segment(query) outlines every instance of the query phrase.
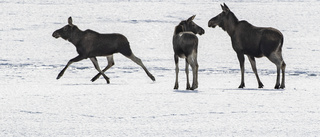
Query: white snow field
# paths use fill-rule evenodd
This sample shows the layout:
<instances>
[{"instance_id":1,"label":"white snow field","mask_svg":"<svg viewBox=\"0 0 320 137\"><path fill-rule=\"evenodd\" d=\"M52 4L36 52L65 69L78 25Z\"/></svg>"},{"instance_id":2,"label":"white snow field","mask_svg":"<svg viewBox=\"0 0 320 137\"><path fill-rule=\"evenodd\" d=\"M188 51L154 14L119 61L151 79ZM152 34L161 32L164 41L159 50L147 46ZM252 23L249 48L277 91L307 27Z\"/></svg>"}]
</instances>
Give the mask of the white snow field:
<instances>
[{"instance_id":1,"label":"white snow field","mask_svg":"<svg viewBox=\"0 0 320 137\"><path fill-rule=\"evenodd\" d=\"M262 1L226 1L226 3L240 20L246 20L256 26L274 27L280 30L284 35L283 56L287 65L286 72L286 88L282 90L273 89L276 79L276 67L266 58L256 59L258 72L265 87L260 90L247 58L245 63L246 71L245 76L246 88L238 89L240 82L240 69L236 55L231 46L230 37L220 28L208 28L208 20L222 12L220 5L223 1L172 1L168 0L150 1L143 1L117 0L113 1L95 0L51 0L10 0L4 1L0 0L0 136L138 136L292 136L320 136L320 43L319 28L320 16L320 1L274 1L270 0ZM125 35L129 40L134 54L141 59L150 72L156 77L156 81L152 82L142 69L133 62L120 54L114 54L115 65L105 73L110 79L111 84L107 85L105 80L101 77L95 83L90 81L97 72L89 59L72 64L61 79L55 80L58 74L72 57L77 56L75 48L71 43L60 38L56 39L51 36L53 32L67 24L68 16L73 16L73 23L83 30L90 29L103 33L120 33ZM188 18L193 15L197 15L194 22L205 29L205 34L199 37L199 51L198 55L199 69L199 88L194 91L186 91L185 61L180 58L179 90L173 90L175 77L175 67L173 58L172 39L174 28L180 21ZM107 64L106 57L98 57L99 64L103 69Z\"/></svg>"}]
</instances>

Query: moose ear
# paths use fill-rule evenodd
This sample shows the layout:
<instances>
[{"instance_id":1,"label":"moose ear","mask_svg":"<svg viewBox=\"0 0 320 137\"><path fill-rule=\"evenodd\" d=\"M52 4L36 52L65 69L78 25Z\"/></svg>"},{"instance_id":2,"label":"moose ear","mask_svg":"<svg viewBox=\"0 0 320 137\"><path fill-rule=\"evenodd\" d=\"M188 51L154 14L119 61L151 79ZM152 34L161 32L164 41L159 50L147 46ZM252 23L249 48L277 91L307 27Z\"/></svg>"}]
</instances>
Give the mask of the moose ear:
<instances>
[{"instance_id":1,"label":"moose ear","mask_svg":"<svg viewBox=\"0 0 320 137\"><path fill-rule=\"evenodd\" d=\"M224 7L229 10L230 10L228 6L224 3Z\"/></svg>"},{"instance_id":2,"label":"moose ear","mask_svg":"<svg viewBox=\"0 0 320 137\"><path fill-rule=\"evenodd\" d=\"M226 4L224 2L224 5L221 5L223 11L225 12L229 12L230 10Z\"/></svg>"},{"instance_id":3,"label":"moose ear","mask_svg":"<svg viewBox=\"0 0 320 137\"><path fill-rule=\"evenodd\" d=\"M224 7L221 3L220 5L221 7L224 12L225 7L224 9Z\"/></svg>"},{"instance_id":4,"label":"moose ear","mask_svg":"<svg viewBox=\"0 0 320 137\"><path fill-rule=\"evenodd\" d=\"M194 15L190 17L187 21L187 22L191 22L195 17L197 15Z\"/></svg>"},{"instance_id":5,"label":"moose ear","mask_svg":"<svg viewBox=\"0 0 320 137\"><path fill-rule=\"evenodd\" d=\"M73 26L72 21L72 17L69 17L68 20L68 24L71 26Z\"/></svg>"}]
</instances>

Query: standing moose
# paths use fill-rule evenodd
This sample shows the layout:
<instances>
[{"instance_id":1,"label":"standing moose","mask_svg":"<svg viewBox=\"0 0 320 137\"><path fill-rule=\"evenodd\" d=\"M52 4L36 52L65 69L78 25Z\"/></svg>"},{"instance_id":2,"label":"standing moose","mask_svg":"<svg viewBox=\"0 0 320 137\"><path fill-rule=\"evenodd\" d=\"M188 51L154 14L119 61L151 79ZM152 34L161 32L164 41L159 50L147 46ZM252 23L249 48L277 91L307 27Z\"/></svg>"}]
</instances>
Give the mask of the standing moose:
<instances>
[{"instance_id":1,"label":"standing moose","mask_svg":"<svg viewBox=\"0 0 320 137\"><path fill-rule=\"evenodd\" d=\"M241 73L241 83L239 89L245 87L244 80L244 53L248 56L252 68L256 76L259 86L259 88L263 88L263 85L258 76L256 66L255 57L261 57L265 56L272 62L276 65L277 69L277 78L275 86L275 90L281 88L281 89L285 88L285 69L286 65L282 57L282 47L284 39L282 34L279 30L272 28L260 27L256 27L252 25L246 21L239 21L235 15L231 11L226 4L221 5L223 11L218 16L214 17L208 22L208 26L213 28L217 26L217 25L227 32L231 38L233 48L237 54L238 59L240 63ZM280 86L280 68L282 71L282 81Z\"/></svg>"},{"instance_id":2,"label":"standing moose","mask_svg":"<svg viewBox=\"0 0 320 137\"><path fill-rule=\"evenodd\" d=\"M196 34L200 34L201 35L205 33L203 28L202 28L193 22L193 20L195 17L195 15L188 19L180 22L178 26L175 27L175 29L173 37L173 41L174 57L176 68L175 70L176 74L176 79L174 89L178 89L179 85L178 84L178 75L179 69L178 65L179 57L182 58L186 58L186 65L185 69L187 80L187 90L193 90L197 88L198 86L198 66L197 57L198 39L196 35ZM193 81L192 86L190 89L189 78L189 63L192 68L193 74Z\"/></svg>"},{"instance_id":3,"label":"standing moose","mask_svg":"<svg viewBox=\"0 0 320 137\"><path fill-rule=\"evenodd\" d=\"M142 67L149 77L154 81L156 81L154 77L146 68L143 64L141 60L135 56L132 52L128 41L126 37L120 34L101 34L91 30L81 31L77 26L72 23L72 19L70 16L68 19L68 24L62 28L55 31L52 35L53 37L58 38L60 37L74 44L79 55L69 61L62 71L58 74L57 79L59 79L64 73L68 66L75 62L81 61L81 60L89 58L93 63L95 67L99 73L94 77L90 80L93 82L97 79L102 75L104 77L108 84L110 83L109 78L103 73L114 65L113 54L118 52L130 59ZM107 56L108 63L107 67L101 70L99 66L96 57L99 56Z\"/></svg>"}]
</instances>

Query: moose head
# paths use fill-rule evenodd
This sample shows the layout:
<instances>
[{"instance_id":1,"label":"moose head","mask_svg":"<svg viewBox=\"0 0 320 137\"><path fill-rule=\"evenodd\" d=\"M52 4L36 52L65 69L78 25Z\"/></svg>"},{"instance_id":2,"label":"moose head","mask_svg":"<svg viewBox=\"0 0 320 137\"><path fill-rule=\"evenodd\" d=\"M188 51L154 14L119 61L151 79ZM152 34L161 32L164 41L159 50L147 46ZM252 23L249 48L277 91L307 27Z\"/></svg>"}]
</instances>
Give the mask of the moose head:
<instances>
[{"instance_id":1,"label":"moose head","mask_svg":"<svg viewBox=\"0 0 320 137\"><path fill-rule=\"evenodd\" d=\"M78 27L77 26L72 24L72 17L69 17L68 20L68 25L66 25L60 29L59 29L55 31L54 32L52 35L53 37L58 38L60 37L66 40L69 40L72 35L72 33L76 30L78 30Z\"/></svg>"},{"instance_id":2,"label":"moose head","mask_svg":"<svg viewBox=\"0 0 320 137\"><path fill-rule=\"evenodd\" d=\"M201 35L205 33L204 29L199 26L195 23L193 22L193 18L194 19L196 15L194 15L192 16L186 20L180 22L178 26L181 26L182 30L185 31L190 31L194 33L194 34L198 34Z\"/></svg>"},{"instance_id":3,"label":"moose head","mask_svg":"<svg viewBox=\"0 0 320 137\"><path fill-rule=\"evenodd\" d=\"M223 11L221 13L209 20L208 25L208 27L210 27L214 28L218 25L220 27L224 30L226 30L226 23L232 22L231 19L237 19L235 18L230 18L230 16L236 17L235 16L231 11L228 6L224 3L223 6L221 3L221 7Z\"/></svg>"}]
</instances>

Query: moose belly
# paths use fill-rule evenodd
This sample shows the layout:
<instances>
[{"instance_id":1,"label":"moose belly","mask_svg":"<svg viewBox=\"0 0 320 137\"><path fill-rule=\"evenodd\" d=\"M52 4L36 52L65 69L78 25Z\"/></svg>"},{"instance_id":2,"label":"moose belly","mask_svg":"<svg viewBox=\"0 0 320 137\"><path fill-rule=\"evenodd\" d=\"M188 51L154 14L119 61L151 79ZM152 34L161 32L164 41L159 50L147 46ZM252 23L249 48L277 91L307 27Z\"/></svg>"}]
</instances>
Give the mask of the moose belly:
<instances>
[{"instance_id":1,"label":"moose belly","mask_svg":"<svg viewBox=\"0 0 320 137\"><path fill-rule=\"evenodd\" d=\"M262 52L258 49L245 49L243 53L247 55L253 56L256 57L263 57L264 56Z\"/></svg>"},{"instance_id":2,"label":"moose belly","mask_svg":"<svg viewBox=\"0 0 320 137\"><path fill-rule=\"evenodd\" d=\"M91 50L93 51L89 52L89 56L106 56L111 55L117 52L113 49L108 48L107 49L103 49Z\"/></svg>"},{"instance_id":3,"label":"moose belly","mask_svg":"<svg viewBox=\"0 0 320 137\"><path fill-rule=\"evenodd\" d=\"M184 50L178 49L174 49L175 54L179 56L181 58L186 58L186 56L184 52L182 51Z\"/></svg>"}]
</instances>

